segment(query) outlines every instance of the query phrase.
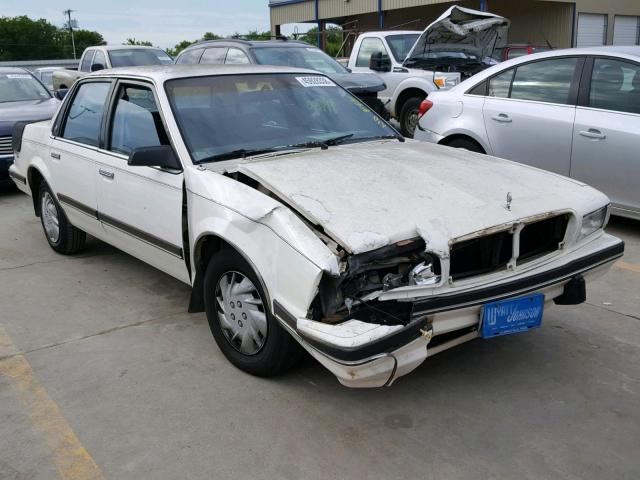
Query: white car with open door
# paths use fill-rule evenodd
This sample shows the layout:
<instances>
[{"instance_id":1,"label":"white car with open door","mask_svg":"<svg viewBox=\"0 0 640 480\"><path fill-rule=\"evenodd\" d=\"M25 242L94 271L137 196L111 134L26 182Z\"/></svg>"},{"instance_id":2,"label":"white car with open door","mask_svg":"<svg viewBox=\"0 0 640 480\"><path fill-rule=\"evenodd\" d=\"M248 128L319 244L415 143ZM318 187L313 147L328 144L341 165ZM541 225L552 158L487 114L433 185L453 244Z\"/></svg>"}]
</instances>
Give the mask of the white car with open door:
<instances>
[{"instance_id":1,"label":"white car with open door","mask_svg":"<svg viewBox=\"0 0 640 480\"><path fill-rule=\"evenodd\" d=\"M404 139L369 108L329 78L312 71L278 67L190 65L117 69L91 74L75 83L53 121L19 125L14 129L15 161L11 176L22 190L32 195L36 214L41 218L46 239L55 251L68 255L81 250L87 232L193 286L190 311L205 311L215 340L230 362L254 375L275 375L292 363L300 345L348 386L360 387L385 386L418 367L428 356L477 337L490 338L540 327L544 310L552 304L576 304L585 300L585 282L605 272L623 252L623 242L603 231L608 215L608 197L581 183L500 159Z\"/></svg>"}]
</instances>

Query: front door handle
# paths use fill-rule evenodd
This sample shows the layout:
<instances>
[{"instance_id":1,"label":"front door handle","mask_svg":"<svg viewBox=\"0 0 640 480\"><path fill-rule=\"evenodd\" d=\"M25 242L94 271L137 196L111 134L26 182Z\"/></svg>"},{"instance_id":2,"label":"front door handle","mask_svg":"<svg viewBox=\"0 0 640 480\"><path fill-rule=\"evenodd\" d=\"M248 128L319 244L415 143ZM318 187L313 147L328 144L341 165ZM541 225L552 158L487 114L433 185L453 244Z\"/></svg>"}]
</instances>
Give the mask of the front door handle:
<instances>
[{"instance_id":1,"label":"front door handle","mask_svg":"<svg viewBox=\"0 0 640 480\"><path fill-rule=\"evenodd\" d=\"M50 155L53 159L55 159L59 160L61 157L59 153L51 152Z\"/></svg>"},{"instance_id":2,"label":"front door handle","mask_svg":"<svg viewBox=\"0 0 640 480\"><path fill-rule=\"evenodd\" d=\"M592 128L586 131L580 131L579 134L584 137L592 139L601 140L606 139L606 135L604 134L599 130Z\"/></svg>"},{"instance_id":3,"label":"front door handle","mask_svg":"<svg viewBox=\"0 0 640 480\"><path fill-rule=\"evenodd\" d=\"M100 175L110 179L113 179L115 175L114 174L113 172L107 171L108 170L99 169L99 173Z\"/></svg>"},{"instance_id":4,"label":"front door handle","mask_svg":"<svg viewBox=\"0 0 640 480\"><path fill-rule=\"evenodd\" d=\"M491 118L495 121L502 123L510 123L513 121L512 120L507 114L501 113L500 114L492 116Z\"/></svg>"}]
</instances>

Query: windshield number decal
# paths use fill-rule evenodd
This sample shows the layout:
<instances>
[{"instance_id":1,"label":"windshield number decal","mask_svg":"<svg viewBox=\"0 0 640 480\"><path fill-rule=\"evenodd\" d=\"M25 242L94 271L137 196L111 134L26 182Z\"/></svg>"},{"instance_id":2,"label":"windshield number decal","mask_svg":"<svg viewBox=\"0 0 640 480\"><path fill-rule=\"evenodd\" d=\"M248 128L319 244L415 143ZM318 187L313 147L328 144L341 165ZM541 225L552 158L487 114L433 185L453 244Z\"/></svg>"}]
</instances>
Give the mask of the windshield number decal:
<instances>
[{"instance_id":1,"label":"windshield number decal","mask_svg":"<svg viewBox=\"0 0 640 480\"><path fill-rule=\"evenodd\" d=\"M295 77L298 82L304 87L334 87L337 85L328 78L320 76L307 76L303 77Z\"/></svg>"},{"instance_id":2,"label":"windshield number decal","mask_svg":"<svg viewBox=\"0 0 640 480\"><path fill-rule=\"evenodd\" d=\"M6 74L6 78L15 79L28 79L32 77L28 74Z\"/></svg>"}]
</instances>

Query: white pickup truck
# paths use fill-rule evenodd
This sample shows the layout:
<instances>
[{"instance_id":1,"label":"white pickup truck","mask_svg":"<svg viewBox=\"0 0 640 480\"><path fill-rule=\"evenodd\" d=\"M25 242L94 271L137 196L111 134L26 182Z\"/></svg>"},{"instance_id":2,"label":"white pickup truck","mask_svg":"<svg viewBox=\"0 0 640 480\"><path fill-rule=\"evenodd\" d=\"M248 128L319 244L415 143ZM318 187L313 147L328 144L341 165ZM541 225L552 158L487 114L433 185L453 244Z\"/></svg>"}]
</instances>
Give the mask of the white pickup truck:
<instances>
[{"instance_id":1,"label":"white pickup truck","mask_svg":"<svg viewBox=\"0 0 640 480\"><path fill-rule=\"evenodd\" d=\"M86 48L82 56L77 70L64 69L53 72L53 91L68 90L77 79L89 73L100 70L119 67L152 65L173 64L172 58L159 48L146 46L118 45L93 46Z\"/></svg>"},{"instance_id":2,"label":"white pickup truck","mask_svg":"<svg viewBox=\"0 0 640 480\"><path fill-rule=\"evenodd\" d=\"M510 21L506 18L485 12L454 6L446 11L423 31L401 31L397 30L369 32L361 34L357 39L348 62L348 67L354 72L376 72L388 86L386 90L379 92L378 96L384 102L392 117L398 119L403 136L412 137L418 121L420 102L432 91L448 88L497 62L490 58L494 48L504 44Z\"/></svg>"}]
</instances>

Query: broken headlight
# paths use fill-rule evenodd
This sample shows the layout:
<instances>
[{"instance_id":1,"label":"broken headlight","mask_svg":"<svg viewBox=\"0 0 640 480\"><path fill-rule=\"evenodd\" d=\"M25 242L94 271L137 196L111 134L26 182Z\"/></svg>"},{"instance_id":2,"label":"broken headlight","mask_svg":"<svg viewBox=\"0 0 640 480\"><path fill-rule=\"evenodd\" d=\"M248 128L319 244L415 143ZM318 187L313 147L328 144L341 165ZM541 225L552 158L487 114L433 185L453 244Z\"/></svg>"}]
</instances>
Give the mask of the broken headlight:
<instances>
[{"instance_id":1,"label":"broken headlight","mask_svg":"<svg viewBox=\"0 0 640 480\"><path fill-rule=\"evenodd\" d=\"M583 217L580 232L578 237L578 241L583 239L601 229L605 227L608 219L608 215L609 205L588 214Z\"/></svg>"}]
</instances>

